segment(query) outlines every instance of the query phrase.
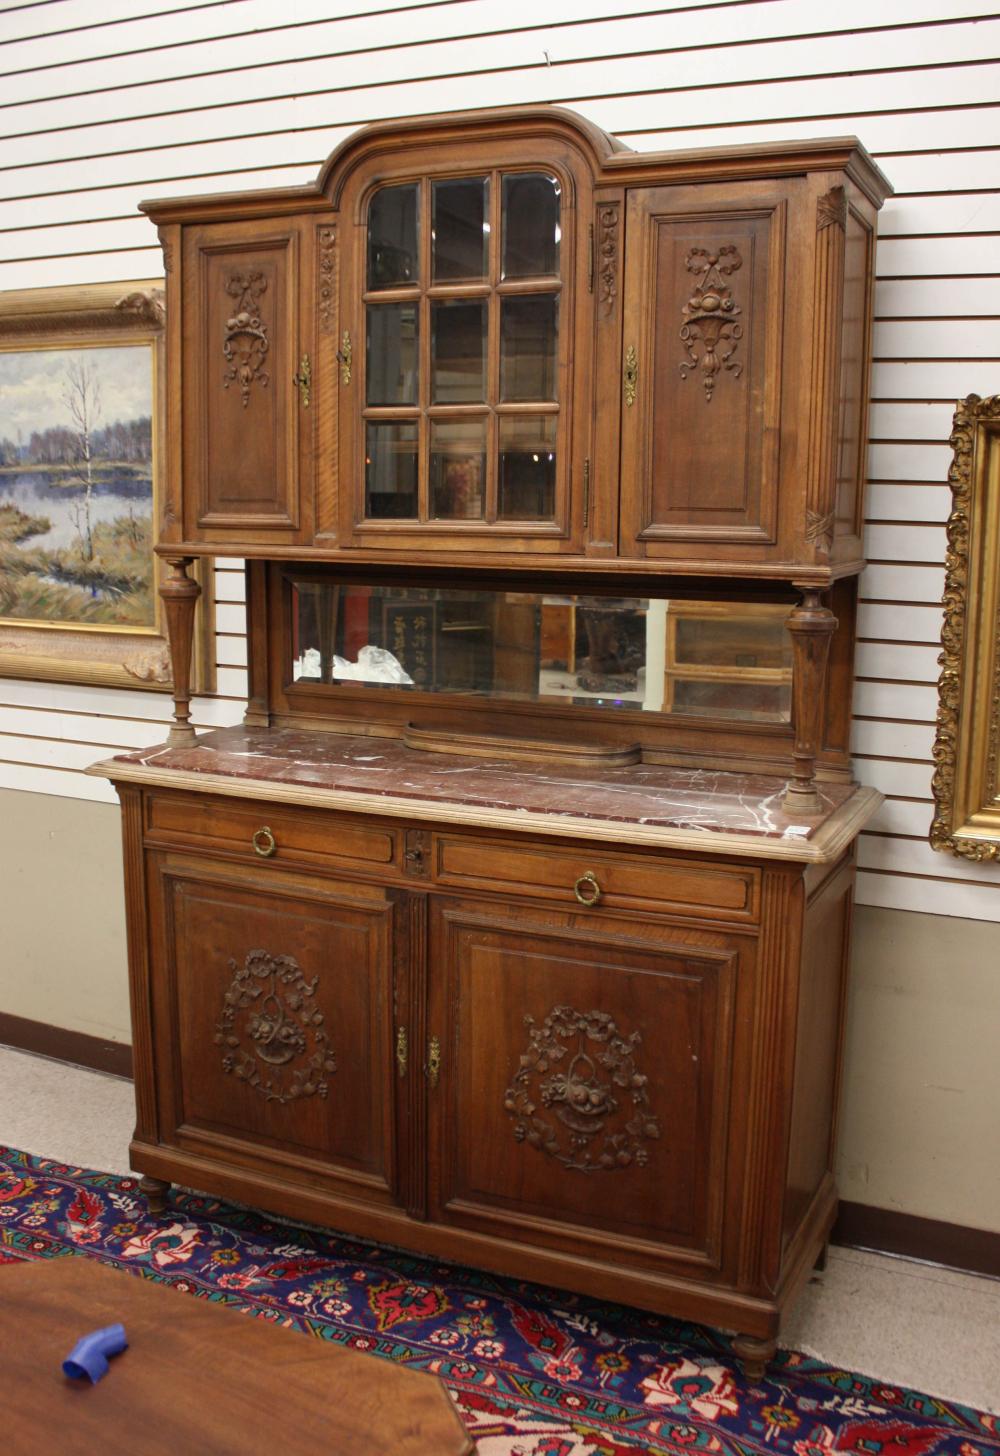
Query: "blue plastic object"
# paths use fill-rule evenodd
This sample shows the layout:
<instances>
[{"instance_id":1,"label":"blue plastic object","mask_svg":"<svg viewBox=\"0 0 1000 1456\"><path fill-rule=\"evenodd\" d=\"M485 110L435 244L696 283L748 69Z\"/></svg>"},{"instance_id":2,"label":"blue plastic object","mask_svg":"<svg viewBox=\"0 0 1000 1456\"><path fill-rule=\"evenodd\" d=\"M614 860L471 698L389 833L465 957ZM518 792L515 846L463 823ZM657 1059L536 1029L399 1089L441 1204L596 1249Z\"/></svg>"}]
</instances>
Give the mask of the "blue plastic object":
<instances>
[{"instance_id":1,"label":"blue plastic object","mask_svg":"<svg viewBox=\"0 0 1000 1456\"><path fill-rule=\"evenodd\" d=\"M62 1369L67 1376L77 1379L88 1378L95 1384L106 1374L109 1368L108 1359L124 1351L128 1344L124 1326L120 1323L92 1331L81 1338L63 1362Z\"/></svg>"}]
</instances>

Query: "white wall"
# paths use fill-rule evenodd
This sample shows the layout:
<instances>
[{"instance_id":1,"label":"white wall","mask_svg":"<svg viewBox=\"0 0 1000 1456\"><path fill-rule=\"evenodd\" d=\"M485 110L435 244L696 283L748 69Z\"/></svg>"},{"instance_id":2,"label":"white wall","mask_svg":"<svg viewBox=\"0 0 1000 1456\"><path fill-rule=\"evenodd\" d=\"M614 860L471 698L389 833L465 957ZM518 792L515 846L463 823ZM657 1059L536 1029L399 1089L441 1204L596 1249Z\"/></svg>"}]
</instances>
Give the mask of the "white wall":
<instances>
[{"instance_id":1,"label":"white wall","mask_svg":"<svg viewBox=\"0 0 1000 1456\"><path fill-rule=\"evenodd\" d=\"M569 105L640 150L857 132L898 189L882 213L879 249L867 569L863 578L854 743L859 776L888 795L881 816L862 842L859 899L871 905L986 920L1000 920L1000 866L974 865L934 853L927 845L942 570L949 424L955 397L1000 390L1000 280L998 159L1000 110L999 24L982 0L855 0L763 0L705 5L686 0L478 0L393 6L382 0L231 0L136 7L125 0L53 0L0 7L0 289L148 277L161 268L153 227L135 212L140 197L273 185L309 179L338 140L366 121L404 114L543 100ZM115 748L158 741L170 706L160 695L0 680L0 787L110 800L109 786L81 775L85 764ZM229 568L218 575L219 699L195 704L199 727L238 720L245 683L240 573Z\"/></svg>"}]
</instances>

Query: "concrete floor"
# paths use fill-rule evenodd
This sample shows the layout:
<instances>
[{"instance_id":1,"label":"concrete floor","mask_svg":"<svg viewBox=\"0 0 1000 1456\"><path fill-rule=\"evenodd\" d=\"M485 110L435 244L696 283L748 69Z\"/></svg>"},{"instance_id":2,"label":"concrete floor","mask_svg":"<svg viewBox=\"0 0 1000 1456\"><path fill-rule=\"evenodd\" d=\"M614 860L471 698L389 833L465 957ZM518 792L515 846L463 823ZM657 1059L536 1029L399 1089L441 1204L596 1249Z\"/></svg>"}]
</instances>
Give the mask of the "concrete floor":
<instances>
[{"instance_id":1,"label":"concrete floor","mask_svg":"<svg viewBox=\"0 0 1000 1456\"><path fill-rule=\"evenodd\" d=\"M824 1274L816 1274L786 1321L782 1343L833 1364L1000 1414L1000 1282L895 1258L834 1247ZM0 1143L52 1158L115 1173L128 1173L128 1144L134 1117L131 1082L0 1047Z\"/></svg>"}]
</instances>

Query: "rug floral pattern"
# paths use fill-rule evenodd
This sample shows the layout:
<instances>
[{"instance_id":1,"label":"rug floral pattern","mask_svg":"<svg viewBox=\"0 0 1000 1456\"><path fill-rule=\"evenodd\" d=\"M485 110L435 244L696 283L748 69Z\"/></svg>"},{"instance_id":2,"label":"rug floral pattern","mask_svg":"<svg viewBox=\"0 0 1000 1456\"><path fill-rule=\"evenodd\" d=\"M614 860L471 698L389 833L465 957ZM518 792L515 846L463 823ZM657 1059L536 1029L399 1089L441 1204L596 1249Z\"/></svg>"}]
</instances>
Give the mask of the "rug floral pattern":
<instances>
[{"instance_id":1,"label":"rug floral pattern","mask_svg":"<svg viewBox=\"0 0 1000 1456\"><path fill-rule=\"evenodd\" d=\"M692 1451L721 1456L931 1456L1000 1456L1000 1418L833 1368L793 1352L781 1352L767 1380L752 1385L743 1378L724 1337L705 1328L413 1256L400 1251L274 1220L215 1199L175 1190L167 1215L150 1220L136 1179L90 1171L0 1147L0 1262L84 1255L282 1325L438 1374L449 1388L481 1456L663 1456Z\"/></svg>"}]
</instances>

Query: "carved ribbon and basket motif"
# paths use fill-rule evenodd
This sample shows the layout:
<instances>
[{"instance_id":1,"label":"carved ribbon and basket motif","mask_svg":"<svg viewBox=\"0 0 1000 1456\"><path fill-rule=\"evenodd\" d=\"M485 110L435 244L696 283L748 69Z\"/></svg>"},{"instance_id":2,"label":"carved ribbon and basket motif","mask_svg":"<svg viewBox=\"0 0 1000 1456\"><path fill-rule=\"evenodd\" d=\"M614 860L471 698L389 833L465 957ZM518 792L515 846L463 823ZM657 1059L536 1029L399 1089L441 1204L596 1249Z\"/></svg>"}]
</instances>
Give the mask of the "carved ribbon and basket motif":
<instances>
[{"instance_id":1,"label":"carved ribbon and basket motif","mask_svg":"<svg viewBox=\"0 0 1000 1456\"><path fill-rule=\"evenodd\" d=\"M700 371L707 402L711 402L719 373L724 369L739 377L744 365L732 358L743 336L743 326L738 320L742 312L726 279L743 267L743 260L735 244L724 244L715 253L699 247L689 249L684 266L700 280L682 310L683 323L678 333L688 356L678 364L682 380L696 370Z\"/></svg>"},{"instance_id":2,"label":"carved ribbon and basket motif","mask_svg":"<svg viewBox=\"0 0 1000 1456\"><path fill-rule=\"evenodd\" d=\"M638 1030L624 1037L611 1016L598 1011L579 1012L568 1006L557 1006L538 1027L530 1014L523 1019L530 1032L528 1050L520 1057L520 1068L505 1093L504 1108L514 1121L514 1136L577 1172L602 1172L648 1163L647 1142L660 1137L660 1123L650 1108L646 1076L637 1069L636 1054L642 1039Z\"/></svg>"},{"instance_id":3,"label":"carved ribbon and basket motif","mask_svg":"<svg viewBox=\"0 0 1000 1456\"><path fill-rule=\"evenodd\" d=\"M224 1048L222 1068L242 1080L268 1100L285 1104L306 1096L328 1096L327 1074L338 1070L322 1014L318 1009L314 997L318 976L307 982L297 961L289 955L274 956L261 949L249 951L242 966L231 958L232 982L224 997L222 1017L216 1029L215 1042Z\"/></svg>"},{"instance_id":4,"label":"carved ribbon and basket motif","mask_svg":"<svg viewBox=\"0 0 1000 1456\"><path fill-rule=\"evenodd\" d=\"M260 271L234 273L226 279L226 292L238 301L235 312L226 322L223 352L229 366L223 377L223 386L227 388L233 383L238 384L243 408L248 406L251 388L255 384L265 388L269 383L269 376L263 367L270 347L267 328L261 316L258 302L267 289L267 280Z\"/></svg>"}]
</instances>

